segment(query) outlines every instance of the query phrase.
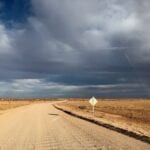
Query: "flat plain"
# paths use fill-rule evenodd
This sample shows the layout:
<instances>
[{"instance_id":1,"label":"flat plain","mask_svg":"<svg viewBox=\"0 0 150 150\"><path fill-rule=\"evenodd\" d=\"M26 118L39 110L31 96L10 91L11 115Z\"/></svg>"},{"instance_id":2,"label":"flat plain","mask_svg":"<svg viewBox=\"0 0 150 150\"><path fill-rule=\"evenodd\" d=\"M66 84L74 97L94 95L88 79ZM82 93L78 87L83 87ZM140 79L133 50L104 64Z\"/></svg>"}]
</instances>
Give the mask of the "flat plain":
<instances>
[{"instance_id":1,"label":"flat plain","mask_svg":"<svg viewBox=\"0 0 150 150\"><path fill-rule=\"evenodd\" d=\"M4 99L6 100L0 100L0 110L5 110L17 107L31 104L33 102L31 101L25 101L17 100L19 101L15 100L10 100L6 99L8 100Z\"/></svg>"},{"instance_id":2,"label":"flat plain","mask_svg":"<svg viewBox=\"0 0 150 150\"><path fill-rule=\"evenodd\" d=\"M40 103L47 102L51 101L51 102L56 100L54 99L20 99L6 98L0 98L0 111L7 110L18 107L26 105L28 105L36 103Z\"/></svg>"},{"instance_id":3,"label":"flat plain","mask_svg":"<svg viewBox=\"0 0 150 150\"><path fill-rule=\"evenodd\" d=\"M116 126L123 127L127 129L132 130L139 133L149 136L150 136L150 100L148 99L98 99L98 102L95 107L95 117L105 121ZM69 99L68 101L61 103L58 105L66 109L71 111L76 112L83 114L92 114L92 107L89 103L88 100L90 99Z\"/></svg>"},{"instance_id":4,"label":"flat plain","mask_svg":"<svg viewBox=\"0 0 150 150\"><path fill-rule=\"evenodd\" d=\"M87 121L74 117L63 112L52 106L61 102L56 102L44 102L40 103L35 102L29 105L27 105L7 110L9 111L4 111L4 113L0 115L0 149L3 150L149 150L150 146L149 144L133 138L109 129L103 127Z\"/></svg>"}]
</instances>

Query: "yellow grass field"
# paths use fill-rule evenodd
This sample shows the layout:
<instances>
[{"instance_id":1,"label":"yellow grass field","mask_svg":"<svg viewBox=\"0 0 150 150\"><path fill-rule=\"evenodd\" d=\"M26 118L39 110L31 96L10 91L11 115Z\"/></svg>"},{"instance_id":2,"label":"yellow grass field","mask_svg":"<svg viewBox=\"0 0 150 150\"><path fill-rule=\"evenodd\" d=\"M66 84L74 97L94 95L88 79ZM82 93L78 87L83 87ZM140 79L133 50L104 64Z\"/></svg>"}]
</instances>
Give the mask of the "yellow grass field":
<instances>
[{"instance_id":1,"label":"yellow grass field","mask_svg":"<svg viewBox=\"0 0 150 150\"><path fill-rule=\"evenodd\" d=\"M98 99L98 102L95 107L95 117L105 119L111 122L116 123L122 124L128 127L132 127L135 128L140 131L141 130L147 131L149 135L150 133L150 98L149 100L147 99ZM88 99L74 99L76 100L71 99L71 100L59 104L59 106L63 107L70 110L77 112L80 112L86 114L92 114L92 106L89 104Z\"/></svg>"},{"instance_id":2,"label":"yellow grass field","mask_svg":"<svg viewBox=\"0 0 150 150\"><path fill-rule=\"evenodd\" d=\"M28 105L33 103L37 103L48 102L53 100L53 101L56 99L2 99L1 97L0 102L0 110L4 110L13 108L21 106Z\"/></svg>"},{"instance_id":3,"label":"yellow grass field","mask_svg":"<svg viewBox=\"0 0 150 150\"><path fill-rule=\"evenodd\" d=\"M150 99L98 99L98 102L95 107L95 117L105 121L116 126L122 127L122 126L128 129L129 128L132 130L139 132L146 135L150 136ZM78 112L82 114L92 115L92 106L88 103L89 99L67 99L69 100L64 102L60 102L56 105L58 105L66 109L74 112ZM0 111L9 109L21 106L28 105L34 103L40 103L54 101L58 100L62 101L66 99L28 99L24 100L14 99L0 99Z\"/></svg>"},{"instance_id":4,"label":"yellow grass field","mask_svg":"<svg viewBox=\"0 0 150 150\"><path fill-rule=\"evenodd\" d=\"M0 100L0 110L4 110L13 108L21 106L28 105L32 103L33 103L33 101L29 101L19 100Z\"/></svg>"}]
</instances>

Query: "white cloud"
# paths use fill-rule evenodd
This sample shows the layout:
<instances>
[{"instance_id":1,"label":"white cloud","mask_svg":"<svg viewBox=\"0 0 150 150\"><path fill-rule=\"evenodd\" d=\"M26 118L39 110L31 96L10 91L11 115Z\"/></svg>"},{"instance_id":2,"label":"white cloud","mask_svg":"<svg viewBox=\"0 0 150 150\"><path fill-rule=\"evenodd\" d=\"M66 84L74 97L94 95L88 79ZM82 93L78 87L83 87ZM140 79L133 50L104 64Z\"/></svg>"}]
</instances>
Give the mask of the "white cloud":
<instances>
[{"instance_id":1,"label":"white cloud","mask_svg":"<svg viewBox=\"0 0 150 150\"><path fill-rule=\"evenodd\" d=\"M10 36L9 30L8 32L7 30L1 23L0 25L0 54L9 53L11 53L12 45L11 46L12 42L12 38Z\"/></svg>"}]
</instances>

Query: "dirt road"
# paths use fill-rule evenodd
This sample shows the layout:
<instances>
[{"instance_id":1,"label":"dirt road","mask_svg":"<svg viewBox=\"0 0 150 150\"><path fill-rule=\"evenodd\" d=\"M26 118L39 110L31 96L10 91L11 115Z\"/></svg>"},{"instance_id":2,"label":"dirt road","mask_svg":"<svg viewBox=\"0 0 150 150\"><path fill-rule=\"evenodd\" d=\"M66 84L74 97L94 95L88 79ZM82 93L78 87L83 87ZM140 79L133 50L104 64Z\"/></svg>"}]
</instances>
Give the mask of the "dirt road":
<instances>
[{"instance_id":1,"label":"dirt road","mask_svg":"<svg viewBox=\"0 0 150 150\"><path fill-rule=\"evenodd\" d=\"M42 104L34 104L13 109L3 114L0 114L0 150L49 150L53 149L62 150L150 150L150 145L140 141L110 130L96 125L91 123L68 115L56 109L49 103L44 103Z\"/></svg>"}]
</instances>

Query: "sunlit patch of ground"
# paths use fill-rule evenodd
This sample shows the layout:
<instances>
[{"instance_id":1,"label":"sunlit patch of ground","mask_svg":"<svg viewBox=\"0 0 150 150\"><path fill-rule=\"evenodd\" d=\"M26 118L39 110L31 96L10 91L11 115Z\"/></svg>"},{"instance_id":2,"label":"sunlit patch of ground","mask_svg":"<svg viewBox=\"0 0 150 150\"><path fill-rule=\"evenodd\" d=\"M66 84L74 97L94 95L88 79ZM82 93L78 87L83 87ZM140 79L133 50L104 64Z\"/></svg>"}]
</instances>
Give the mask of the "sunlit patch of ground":
<instances>
[{"instance_id":1,"label":"sunlit patch of ground","mask_svg":"<svg viewBox=\"0 0 150 150\"><path fill-rule=\"evenodd\" d=\"M101 120L119 127L122 127L139 133L150 136L150 100L146 99L98 99L98 102L96 106L95 107L95 117L101 119ZM71 111L89 115L92 114L92 108L88 101L88 99L71 99L71 100L59 104L59 106Z\"/></svg>"},{"instance_id":2,"label":"sunlit patch of ground","mask_svg":"<svg viewBox=\"0 0 150 150\"><path fill-rule=\"evenodd\" d=\"M0 111L9 109L17 107L31 104L36 103L40 103L47 102L51 101L51 102L56 100L54 99L10 99L4 98L6 99L1 98L0 101Z\"/></svg>"}]
</instances>

